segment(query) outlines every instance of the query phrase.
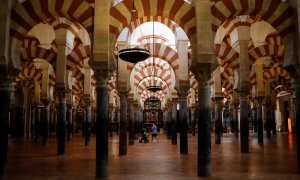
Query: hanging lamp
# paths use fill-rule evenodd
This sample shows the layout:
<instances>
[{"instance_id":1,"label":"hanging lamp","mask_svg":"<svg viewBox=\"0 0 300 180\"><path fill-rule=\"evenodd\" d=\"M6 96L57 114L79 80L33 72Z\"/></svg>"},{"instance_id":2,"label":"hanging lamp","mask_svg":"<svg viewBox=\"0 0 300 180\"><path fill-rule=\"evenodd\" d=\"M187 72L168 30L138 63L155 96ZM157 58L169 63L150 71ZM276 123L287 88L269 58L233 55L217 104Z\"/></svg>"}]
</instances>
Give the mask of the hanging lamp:
<instances>
[{"instance_id":1,"label":"hanging lamp","mask_svg":"<svg viewBox=\"0 0 300 180\"><path fill-rule=\"evenodd\" d=\"M146 47L144 48L142 48L136 47L132 48L129 43L129 47L121 50L118 53L119 58L127 62L134 63L135 63L146 60L149 56L150 54L148 49L147 51ZM136 12L134 4L134 0L132 0L132 4L131 17L128 29L129 29L128 32L127 39L128 41L128 37L133 34L132 29L132 24L134 20L134 16Z\"/></svg>"},{"instance_id":2,"label":"hanging lamp","mask_svg":"<svg viewBox=\"0 0 300 180\"><path fill-rule=\"evenodd\" d=\"M152 69L150 78L151 82L151 85L147 87L147 90L153 92L161 91L162 89L162 87L160 86L156 86L154 83L155 73L154 75L155 71L154 55L154 49L155 51L154 45L155 47L154 36L154 19L153 21L153 39L152 37L153 44L152 49L153 47L152 54L153 52L152 59Z\"/></svg>"}]
</instances>

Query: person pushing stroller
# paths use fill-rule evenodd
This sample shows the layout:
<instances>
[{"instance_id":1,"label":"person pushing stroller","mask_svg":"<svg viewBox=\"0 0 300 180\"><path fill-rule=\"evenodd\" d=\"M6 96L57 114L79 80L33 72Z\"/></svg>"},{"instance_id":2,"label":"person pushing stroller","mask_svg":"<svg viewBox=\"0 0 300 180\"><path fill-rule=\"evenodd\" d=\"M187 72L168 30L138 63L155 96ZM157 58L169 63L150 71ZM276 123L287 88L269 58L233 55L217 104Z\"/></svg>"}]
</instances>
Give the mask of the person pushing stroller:
<instances>
[{"instance_id":1,"label":"person pushing stroller","mask_svg":"<svg viewBox=\"0 0 300 180\"><path fill-rule=\"evenodd\" d=\"M142 136L140 140L138 141L141 143L148 143L151 141L148 139L148 135L145 129L146 128L143 128L141 134L142 132Z\"/></svg>"}]
</instances>

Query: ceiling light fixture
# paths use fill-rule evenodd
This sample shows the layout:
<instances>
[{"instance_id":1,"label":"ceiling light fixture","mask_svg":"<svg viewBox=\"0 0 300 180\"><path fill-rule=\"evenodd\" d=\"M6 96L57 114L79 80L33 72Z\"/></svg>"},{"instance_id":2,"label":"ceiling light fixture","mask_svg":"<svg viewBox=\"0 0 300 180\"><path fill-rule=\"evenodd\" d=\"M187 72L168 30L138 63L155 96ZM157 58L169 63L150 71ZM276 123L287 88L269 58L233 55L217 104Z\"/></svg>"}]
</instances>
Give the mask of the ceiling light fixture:
<instances>
[{"instance_id":1,"label":"ceiling light fixture","mask_svg":"<svg viewBox=\"0 0 300 180\"><path fill-rule=\"evenodd\" d=\"M146 60L149 56L150 55L149 50L146 49L146 47L142 48L136 47L130 47L134 45L132 43L130 44L129 42L129 47L121 50L118 52L119 58L127 62L133 63L137 63L137 62ZM132 26L134 19L136 11L134 4L134 0L132 0L132 4L131 17L128 29L127 40L127 42L130 35L132 36L133 34ZM133 39L133 37L131 37L131 42ZM137 28L139 26L138 24Z\"/></svg>"},{"instance_id":2,"label":"ceiling light fixture","mask_svg":"<svg viewBox=\"0 0 300 180\"><path fill-rule=\"evenodd\" d=\"M160 86L154 85L156 84L155 79L155 70L154 55L155 50L154 31L154 19L153 21L153 34L152 43L153 41L152 50L152 69L150 79L151 82L149 83L151 83L150 86L147 87L147 90L153 92L161 91L162 89L162 87Z\"/></svg>"}]
</instances>

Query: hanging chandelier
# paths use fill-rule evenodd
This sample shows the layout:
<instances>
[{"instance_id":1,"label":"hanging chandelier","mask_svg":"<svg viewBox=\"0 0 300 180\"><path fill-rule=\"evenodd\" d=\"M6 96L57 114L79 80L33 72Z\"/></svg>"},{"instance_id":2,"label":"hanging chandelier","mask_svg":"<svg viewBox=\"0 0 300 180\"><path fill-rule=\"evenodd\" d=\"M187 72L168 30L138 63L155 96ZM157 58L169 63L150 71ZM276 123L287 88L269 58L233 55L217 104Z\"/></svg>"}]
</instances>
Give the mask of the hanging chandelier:
<instances>
[{"instance_id":1,"label":"hanging chandelier","mask_svg":"<svg viewBox=\"0 0 300 180\"><path fill-rule=\"evenodd\" d=\"M147 48L132 47L129 43L129 47L121 50L118 52L119 58L127 62L134 63L135 63L146 60L149 56L150 55L149 50L145 49ZM135 14L136 12L134 4L134 0L132 0L132 4L131 17L128 29L127 40L128 41L129 36L133 34L132 29L132 24L134 20ZM132 36L131 39L133 39Z\"/></svg>"},{"instance_id":2,"label":"hanging chandelier","mask_svg":"<svg viewBox=\"0 0 300 180\"><path fill-rule=\"evenodd\" d=\"M162 89L162 87L160 86L158 86L154 84L155 76L155 70L154 55L155 46L154 37L154 19L153 21L153 39L152 37L153 44L152 49L153 47L152 51L153 55L152 56L152 68L150 80L151 81L151 85L147 87L147 90L153 92L161 91Z\"/></svg>"}]
</instances>

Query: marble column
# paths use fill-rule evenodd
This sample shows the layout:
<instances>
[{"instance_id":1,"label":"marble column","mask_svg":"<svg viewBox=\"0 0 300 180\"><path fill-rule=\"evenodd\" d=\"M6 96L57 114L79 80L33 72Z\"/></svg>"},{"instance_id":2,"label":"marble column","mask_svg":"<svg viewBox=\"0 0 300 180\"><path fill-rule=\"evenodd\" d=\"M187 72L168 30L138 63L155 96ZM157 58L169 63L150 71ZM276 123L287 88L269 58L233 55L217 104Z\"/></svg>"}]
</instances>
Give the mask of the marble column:
<instances>
[{"instance_id":1,"label":"marble column","mask_svg":"<svg viewBox=\"0 0 300 180\"><path fill-rule=\"evenodd\" d=\"M11 101L10 103L10 97L12 90L9 86L9 82L8 81L4 81L4 77L1 77L0 88L0 96L1 100L0 107L1 111L0 116L0 178L4 176L5 174L7 162L8 141L8 133L9 115L9 109Z\"/></svg>"},{"instance_id":2,"label":"marble column","mask_svg":"<svg viewBox=\"0 0 300 180\"><path fill-rule=\"evenodd\" d=\"M198 165L197 172L198 176L203 177L210 176L211 174L211 121L210 98L210 88L208 82L210 78L210 71L196 71L195 76L199 83L198 96Z\"/></svg>"},{"instance_id":3,"label":"marble column","mask_svg":"<svg viewBox=\"0 0 300 180\"><path fill-rule=\"evenodd\" d=\"M239 60L240 66L239 70L240 86L239 90L240 100L240 139L241 145L240 143L241 152L244 153L248 153L249 151L249 134L248 113L248 96L251 88L250 79L249 63L248 46L248 40L239 40L239 45L240 49Z\"/></svg>"},{"instance_id":4,"label":"marble column","mask_svg":"<svg viewBox=\"0 0 300 180\"><path fill-rule=\"evenodd\" d=\"M272 134L275 135L276 135L276 120L275 116L276 104L275 104L271 106L271 126Z\"/></svg>"},{"instance_id":5,"label":"marble column","mask_svg":"<svg viewBox=\"0 0 300 180\"><path fill-rule=\"evenodd\" d=\"M86 104L85 111L86 112L85 115L86 126L85 133L85 145L88 145L90 143L91 133L91 127L92 109L91 105L92 105L90 100L86 100L85 103Z\"/></svg>"},{"instance_id":6,"label":"marble column","mask_svg":"<svg viewBox=\"0 0 300 180\"><path fill-rule=\"evenodd\" d=\"M263 127L262 112L262 98L264 97L256 97L257 111L256 109L257 118L256 116L257 120L257 130L258 142L259 144L263 144L264 140L263 137Z\"/></svg>"},{"instance_id":7,"label":"marble column","mask_svg":"<svg viewBox=\"0 0 300 180\"><path fill-rule=\"evenodd\" d=\"M35 129L35 125L36 111L36 104L33 104L31 108L31 139L33 140L34 139Z\"/></svg>"},{"instance_id":8,"label":"marble column","mask_svg":"<svg viewBox=\"0 0 300 180\"><path fill-rule=\"evenodd\" d=\"M95 77L97 77L96 90L97 95L96 96L96 110L97 108L96 116L97 120L96 121L96 130L95 128L96 134L96 178L104 178L108 176L108 112L109 98L108 100L109 92L108 87L109 71L107 70L96 70L95 73Z\"/></svg>"},{"instance_id":9,"label":"marble column","mask_svg":"<svg viewBox=\"0 0 300 180\"><path fill-rule=\"evenodd\" d=\"M72 106L71 104L67 104L66 120L67 122L67 140L69 141L71 140L72 130Z\"/></svg>"},{"instance_id":10,"label":"marble column","mask_svg":"<svg viewBox=\"0 0 300 180\"><path fill-rule=\"evenodd\" d=\"M214 98L215 104L214 102L215 106L214 106L215 108L215 144L221 144L222 128L222 103L223 97L216 97Z\"/></svg>"},{"instance_id":11,"label":"marble column","mask_svg":"<svg viewBox=\"0 0 300 180\"><path fill-rule=\"evenodd\" d=\"M139 126L140 124L139 122L140 120L138 116L139 108L138 103L136 100L134 103L134 136L135 140L138 140L139 136L139 130L143 129Z\"/></svg>"},{"instance_id":12,"label":"marble column","mask_svg":"<svg viewBox=\"0 0 300 180\"><path fill-rule=\"evenodd\" d=\"M42 113L41 109L41 105L39 104L37 104L36 112L35 117L35 124L34 122L35 126L35 141L38 141L40 135L41 129L40 130L41 124L41 111Z\"/></svg>"},{"instance_id":13,"label":"marble column","mask_svg":"<svg viewBox=\"0 0 300 180\"><path fill-rule=\"evenodd\" d=\"M179 97L179 110L180 108L179 114L180 132L180 154L188 154L188 129L187 114L187 91L180 91L179 89L178 93Z\"/></svg>"},{"instance_id":14,"label":"marble column","mask_svg":"<svg viewBox=\"0 0 300 180\"><path fill-rule=\"evenodd\" d=\"M191 109L191 124L192 136L195 136L196 134L195 130L196 124L195 115L195 111L196 107L192 106Z\"/></svg>"},{"instance_id":15,"label":"marble column","mask_svg":"<svg viewBox=\"0 0 300 180\"><path fill-rule=\"evenodd\" d=\"M47 100L43 100L44 108L43 116L42 131L42 144L46 146L48 145L49 141L49 130L50 108L50 102Z\"/></svg>"},{"instance_id":16,"label":"marble column","mask_svg":"<svg viewBox=\"0 0 300 180\"><path fill-rule=\"evenodd\" d=\"M177 101L173 101L172 104L172 120L171 124L172 138L172 144L175 145L177 144Z\"/></svg>"},{"instance_id":17,"label":"marble column","mask_svg":"<svg viewBox=\"0 0 300 180\"><path fill-rule=\"evenodd\" d=\"M65 153L66 132L66 92L64 88L57 88L57 92L59 103L58 107L57 126L57 137L58 139L57 144L58 142L57 150L57 154L60 155L64 155Z\"/></svg>"},{"instance_id":18,"label":"marble column","mask_svg":"<svg viewBox=\"0 0 300 180\"><path fill-rule=\"evenodd\" d=\"M300 81L298 78L298 81L294 84L295 90L295 100L296 116L296 133L297 131L296 135L297 147L297 165L298 163L297 170L298 174L300 174L300 132L299 134L300 130Z\"/></svg>"},{"instance_id":19,"label":"marble column","mask_svg":"<svg viewBox=\"0 0 300 180\"><path fill-rule=\"evenodd\" d=\"M170 105L168 105L166 112L166 117L167 117L166 121L167 129L166 128L167 132L167 139L171 140L172 138L172 106Z\"/></svg>"},{"instance_id":20,"label":"marble column","mask_svg":"<svg viewBox=\"0 0 300 180\"><path fill-rule=\"evenodd\" d=\"M254 133L257 133L257 127L258 129L257 124L257 104L254 100L253 105L253 118L254 116L253 125L253 129Z\"/></svg>"},{"instance_id":21,"label":"marble column","mask_svg":"<svg viewBox=\"0 0 300 180\"><path fill-rule=\"evenodd\" d=\"M265 104L265 122L266 136L267 138L271 138L271 103L267 102Z\"/></svg>"},{"instance_id":22,"label":"marble column","mask_svg":"<svg viewBox=\"0 0 300 180\"><path fill-rule=\"evenodd\" d=\"M110 116L109 125L109 129L110 137L114 136L113 135L113 131L114 119L114 107L111 105L109 105L109 112Z\"/></svg>"},{"instance_id":23,"label":"marble column","mask_svg":"<svg viewBox=\"0 0 300 180\"><path fill-rule=\"evenodd\" d=\"M238 104L239 106L238 102L234 102L233 105L233 115L234 131L234 136L235 138L239 138L239 128L238 113Z\"/></svg>"},{"instance_id":24,"label":"marble column","mask_svg":"<svg viewBox=\"0 0 300 180\"><path fill-rule=\"evenodd\" d=\"M120 94L120 127L119 144L119 155L127 155L127 102L128 92L124 91L126 92L119 92Z\"/></svg>"},{"instance_id":25,"label":"marble column","mask_svg":"<svg viewBox=\"0 0 300 180\"><path fill-rule=\"evenodd\" d=\"M134 145L134 108L133 101L129 101L129 128L128 126L129 130L129 145Z\"/></svg>"},{"instance_id":26,"label":"marble column","mask_svg":"<svg viewBox=\"0 0 300 180\"><path fill-rule=\"evenodd\" d=\"M117 106L116 111L115 117L116 115L115 119L116 117L116 123L115 121L116 125L116 134L119 135L119 131L120 127L119 129L120 121L120 110Z\"/></svg>"},{"instance_id":27,"label":"marble column","mask_svg":"<svg viewBox=\"0 0 300 180\"><path fill-rule=\"evenodd\" d=\"M54 111L52 105L50 105L50 109L49 122L49 134L52 135L54 131L54 126L53 128L54 124Z\"/></svg>"}]
</instances>

